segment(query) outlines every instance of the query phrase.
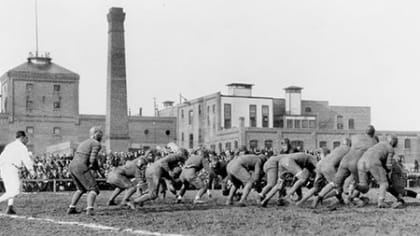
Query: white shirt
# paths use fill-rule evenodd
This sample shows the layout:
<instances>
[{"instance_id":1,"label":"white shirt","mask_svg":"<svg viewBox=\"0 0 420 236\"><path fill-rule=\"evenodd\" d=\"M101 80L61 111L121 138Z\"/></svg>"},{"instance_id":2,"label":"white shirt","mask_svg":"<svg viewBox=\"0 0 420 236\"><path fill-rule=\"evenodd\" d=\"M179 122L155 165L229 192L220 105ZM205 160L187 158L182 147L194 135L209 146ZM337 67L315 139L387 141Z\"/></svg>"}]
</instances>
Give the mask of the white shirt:
<instances>
[{"instance_id":1,"label":"white shirt","mask_svg":"<svg viewBox=\"0 0 420 236\"><path fill-rule=\"evenodd\" d=\"M13 167L11 166L18 167L22 167L22 163L29 171L33 170L33 162L30 157L27 147L18 139L16 139L16 140L8 144L0 155L0 168Z\"/></svg>"}]
</instances>

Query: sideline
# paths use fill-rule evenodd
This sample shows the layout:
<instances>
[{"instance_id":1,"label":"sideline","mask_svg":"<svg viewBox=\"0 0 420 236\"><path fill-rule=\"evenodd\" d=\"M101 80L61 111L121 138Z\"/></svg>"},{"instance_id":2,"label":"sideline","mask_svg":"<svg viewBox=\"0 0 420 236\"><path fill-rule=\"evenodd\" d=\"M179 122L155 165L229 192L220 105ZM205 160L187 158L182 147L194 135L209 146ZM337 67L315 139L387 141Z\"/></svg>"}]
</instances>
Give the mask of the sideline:
<instances>
[{"instance_id":1,"label":"sideline","mask_svg":"<svg viewBox=\"0 0 420 236\"><path fill-rule=\"evenodd\" d=\"M0 217L1 217L26 220L43 222L56 224L61 225L74 225L92 229L97 230L111 231L119 233L130 233L138 235L164 236L183 236L180 234L168 234L143 230L139 230L130 228L119 228L110 226L100 225L101 224L86 223L71 221L62 221L46 218L38 218L26 216L13 215L9 215L2 213L0 213Z\"/></svg>"}]
</instances>

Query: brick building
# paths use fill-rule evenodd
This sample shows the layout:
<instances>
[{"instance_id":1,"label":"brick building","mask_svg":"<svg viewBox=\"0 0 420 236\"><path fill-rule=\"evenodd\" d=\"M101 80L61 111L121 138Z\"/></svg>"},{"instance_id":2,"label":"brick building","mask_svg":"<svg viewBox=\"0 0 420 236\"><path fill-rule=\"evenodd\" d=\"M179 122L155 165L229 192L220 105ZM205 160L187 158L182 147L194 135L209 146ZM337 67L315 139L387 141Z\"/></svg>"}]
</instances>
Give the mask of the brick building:
<instances>
[{"instance_id":1,"label":"brick building","mask_svg":"<svg viewBox=\"0 0 420 236\"><path fill-rule=\"evenodd\" d=\"M0 140L0 149L14 139L14 135L17 130L26 130L30 137L29 149L37 154L45 153L49 146L58 147L65 143L71 142L75 145L88 137L88 129L95 125L100 125L105 129L105 115L89 115L79 114L79 75L54 63L48 55L31 55L26 62L8 71L0 77L1 87ZM176 140L176 117L160 117L128 116L129 134L129 148L135 149L159 145L163 145Z\"/></svg>"},{"instance_id":2,"label":"brick building","mask_svg":"<svg viewBox=\"0 0 420 236\"><path fill-rule=\"evenodd\" d=\"M355 134L363 133L366 128L371 122L370 107L338 106L332 106L326 101L301 100L302 88L293 86L285 88L285 97L281 98L252 96L252 84L233 83L228 85L228 94L223 94L219 92L184 102L175 106L168 104L159 112L160 116L177 116L177 139L180 146L187 148L191 148L202 145L219 152L225 150L234 150L243 145L251 149L257 149L272 148L276 153L280 148L280 141L284 138L290 139L293 145L302 149L314 149L322 147L332 149L339 145L344 137L350 137ZM407 160L412 162L418 155L420 146L418 132L397 132L377 131L381 137L391 133L396 134L400 140L398 152L405 155Z\"/></svg>"}]
</instances>

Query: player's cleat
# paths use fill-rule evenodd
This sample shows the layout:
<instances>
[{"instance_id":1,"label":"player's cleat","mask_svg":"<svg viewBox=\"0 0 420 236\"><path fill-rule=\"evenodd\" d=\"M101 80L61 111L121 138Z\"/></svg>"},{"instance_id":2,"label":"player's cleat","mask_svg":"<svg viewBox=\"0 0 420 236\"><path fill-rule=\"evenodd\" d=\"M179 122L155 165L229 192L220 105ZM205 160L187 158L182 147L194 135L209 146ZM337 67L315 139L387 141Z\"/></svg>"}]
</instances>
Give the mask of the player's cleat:
<instances>
[{"instance_id":1,"label":"player's cleat","mask_svg":"<svg viewBox=\"0 0 420 236\"><path fill-rule=\"evenodd\" d=\"M193 202L193 204L202 204L206 202L204 201L199 199L195 199Z\"/></svg>"},{"instance_id":2,"label":"player's cleat","mask_svg":"<svg viewBox=\"0 0 420 236\"><path fill-rule=\"evenodd\" d=\"M14 210L13 206L8 206L6 210L6 214L11 215L15 215L16 213Z\"/></svg>"},{"instance_id":3,"label":"player's cleat","mask_svg":"<svg viewBox=\"0 0 420 236\"><path fill-rule=\"evenodd\" d=\"M259 207L265 207L263 208L267 207L268 201L264 200L262 201L261 201L259 205L261 206Z\"/></svg>"},{"instance_id":4,"label":"player's cleat","mask_svg":"<svg viewBox=\"0 0 420 236\"><path fill-rule=\"evenodd\" d=\"M265 196L261 194L258 194L258 199L257 200L260 205L263 200L264 200Z\"/></svg>"},{"instance_id":5,"label":"player's cleat","mask_svg":"<svg viewBox=\"0 0 420 236\"><path fill-rule=\"evenodd\" d=\"M244 207L247 205L245 203L240 201L239 203L238 201L238 206L240 207Z\"/></svg>"},{"instance_id":6,"label":"player's cleat","mask_svg":"<svg viewBox=\"0 0 420 236\"><path fill-rule=\"evenodd\" d=\"M75 209L77 208L73 207L69 207L67 210L67 214L71 215L72 214L80 214L80 212Z\"/></svg>"},{"instance_id":7,"label":"player's cleat","mask_svg":"<svg viewBox=\"0 0 420 236\"><path fill-rule=\"evenodd\" d=\"M116 201L112 200L107 202L107 206L115 206L118 204L114 202Z\"/></svg>"},{"instance_id":8,"label":"player's cleat","mask_svg":"<svg viewBox=\"0 0 420 236\"><path fill-rule=\"evenodd\" d=\"M277 205L278 206L285 206L289 204L285 199L281 198L279 200L278 198Z\"/></svg>"},{"instance_id":9,"label":"player's cleat","mask_svg":"<svg viewBox=\"0 0 420 236\"><path fill-rule=\"evenodd\" d=\"M319 196L315 196L315 197L312 204L312 208L315 208L313 209L317 208L318 204L322 201L322 198Z\"/></svg>"},{"instance_id":10,"label":"player's cleat","mask_svg":"<svg viewBox=\"0 0 420 236\"><path fill-rule=\"evenodd\" d=\"M124 204L130 208L130 209L135 210L136 208L134 203L132 202L127 202Z\"/></svg>"},{"instance_id":11,"label":"player's cleat","mask_svg":"<svg viewBox=\"0 0 420 236\"><path fill-rule=\"evenodd\" d=\"M354 204L358 207L363 207L367 205L369 201L369 198L363 197L359 197L361 198L354 198L352 202Z\"/></svg>"},{"instance_id":12,"label":"player's cleat","mask_svg":"<svg viewBox=\"0 0 420 236\"><path fill-rule=\"evenodd\" d=\"M378 208L389 208L390 206L382 200L378 201Z\"/></svg>"},{"instance_id":13,"label":"player's cleat","mask_svg":"<svg viewBox=\"0 0 420 236\"><path fill-rule=\"evenodd\" d=\"M394 209L401 209L405 207L405 201L403 200L399 200L393 204L392 207Z\"/></svg>"},{"instance_id":14,"label":"player's cleat","mask_svg":"<svg viewBox=\"0 0 420 236\"><path fill-rule=\"evenodd\" d=\"M87 208L86 211L86 215L90 216L94 216L95 214L94 209L92 208Z\"/></svg>"},{"instance_id":15,"label":"player's cleat","mask_svg":"<svg viewBox=\"0 0 420 236\"><path fill-rule=\"evenodd\" d=\"M177 205L178 204L183 202L183 200L181 196L177 195L176 200Z\"/></svg>"}]
</instances>

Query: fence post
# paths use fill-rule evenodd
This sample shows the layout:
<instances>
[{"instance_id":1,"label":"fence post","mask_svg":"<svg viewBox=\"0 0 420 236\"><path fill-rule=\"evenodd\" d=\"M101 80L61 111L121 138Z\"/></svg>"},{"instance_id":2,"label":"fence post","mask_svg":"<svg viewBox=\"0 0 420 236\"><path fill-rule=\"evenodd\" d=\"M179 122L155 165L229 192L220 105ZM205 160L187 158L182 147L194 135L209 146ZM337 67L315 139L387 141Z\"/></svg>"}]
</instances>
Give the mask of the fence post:
<instances>
[{"instance_id":1,"label":"fence post","mask_svg":"<svg viewBox=\"0 0 420 236\"><path fill-rule=\"evenodd\" d=\"M56 190L56 181L57 180L53 179L53 191L55 194Z\"/></svg>"}]
</instances>

